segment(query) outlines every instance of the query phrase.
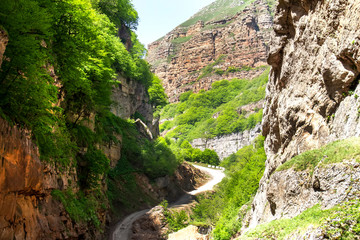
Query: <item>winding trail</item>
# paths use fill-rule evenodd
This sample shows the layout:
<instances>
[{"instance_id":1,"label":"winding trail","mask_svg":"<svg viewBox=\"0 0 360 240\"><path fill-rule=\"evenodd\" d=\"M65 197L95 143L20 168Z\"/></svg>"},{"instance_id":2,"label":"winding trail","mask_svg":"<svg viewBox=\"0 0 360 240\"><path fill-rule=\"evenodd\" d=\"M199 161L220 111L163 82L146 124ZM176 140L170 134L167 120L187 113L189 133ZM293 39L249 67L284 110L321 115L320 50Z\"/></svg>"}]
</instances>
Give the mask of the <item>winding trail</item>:
<instances>
[{"instance_id":1,"label":"winding trail","mask_svg":"<svg viewBox=\"0 0 360 240\"><path fill-rule=\"evenodd\" d=\"M213 190L214 186L220 182L225 176L222 170L208 168L196 165L192 165L195 167L211 176L211 179L207 183L195 190L188 192L175 202L170 205L171 208L175 208L185 204L189 204L193 200L195 195L205 191ZM118 223L110 237L110 240L128 240L130 237L132 224L138 219L147 213L151 209L146 209L141 211L136 212L126 217L122 222Z\"/></svg>"}]
</instances>

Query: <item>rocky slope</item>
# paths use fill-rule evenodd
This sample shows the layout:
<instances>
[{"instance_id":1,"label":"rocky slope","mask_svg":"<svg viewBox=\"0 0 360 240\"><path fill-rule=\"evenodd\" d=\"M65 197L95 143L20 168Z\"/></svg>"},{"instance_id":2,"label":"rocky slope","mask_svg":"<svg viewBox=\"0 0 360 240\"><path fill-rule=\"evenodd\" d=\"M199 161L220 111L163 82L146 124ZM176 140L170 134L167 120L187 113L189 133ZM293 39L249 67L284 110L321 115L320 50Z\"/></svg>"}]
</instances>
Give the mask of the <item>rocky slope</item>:
<instances>
[{"instance_id":1,"label":"rocky slope","mask_svg":"<svg viewBox=\"0 0 360 240\"><path fill-rule=\"evenodd\" d=\"M248 223L250 228L264 222L283 217L292 217L309 207L322 201L323 206L329 207L347 198L351 188L350 179L355 182L359 179L357 163L343 163L316 170L312 179L302 173L295 173L291 171L279 172L274 173L275 169L292 157L310 149L316 148L335 140L360 135L358 114L360 89L358 85L360 69L360 54L359 49L360 43L359 2L354 0L338 0L324 1L302 0L290 1L280 0L276 10L274 22L274 35L272 39L268 61L272 68L268 85L263 124L263 133L266 137L265 147L268 158L264 175L260 183L260 187L252 205L252 211ZM338 192L333 189L345 189Z\"/></svg>"},{"instance_id":2,"label":"rocky slope","mask_svg":"<svg viewBox=\"0 0 360 240\"><path fill-rule=\"evenodd\" d=\"M198 93L201 89L208 90L213 82L221 79L246 78L250 79L262 73L263 69L255 68L266 64L266 58L268 50L267 46L272 25L271 11L266 0L246 1L242 1L218 0L197 14L190 20L197 20L199 21L191 25L185 24L181 25L169 33L161 39L149 45L148 50L147 60L152 66L154 72L161 78L170 102L174 102L178 101L179 95L184 92L191 90ZM214 19L209 19L208 15L215 15L224 10L224 8L235 11Z\"/></svg>"},{"instance_id":3,"label":"rocky slope","mask_svg":"<svg viewBox=\"0 0 360 240\"><path fill-rule=\"evenodd\" d=\"M234 133L209 139L202 139L204 138L195 139L190 143L193 148L197 148L201 150L210 149L215 151L218 155L221 161L222 160L227 157L233 153L235 153L242 148L251 144L254 139L261 133L261 126L259 123L256 127L250 130L246 130L242 132Z\"/></svg>"}]
</instances>

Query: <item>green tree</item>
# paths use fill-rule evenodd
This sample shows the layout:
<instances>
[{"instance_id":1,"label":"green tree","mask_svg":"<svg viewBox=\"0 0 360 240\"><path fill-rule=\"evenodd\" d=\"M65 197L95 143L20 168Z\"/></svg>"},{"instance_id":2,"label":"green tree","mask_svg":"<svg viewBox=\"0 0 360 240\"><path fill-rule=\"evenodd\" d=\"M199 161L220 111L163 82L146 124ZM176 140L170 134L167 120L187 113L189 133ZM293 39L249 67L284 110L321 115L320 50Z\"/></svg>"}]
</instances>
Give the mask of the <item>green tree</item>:
<instances>
[{"instance_id":1,"label":"green tree","mask_svg":"<svg viewBox=\"0 0 360 240\"><path fill-rule=\"evenodd\" d=\"M152 82L152 83L148 90L150 98L150 102L152 103L154 107L158 106L162 107L166 105L168 103L166 93L165 95L164 89L161 83L161 80L155 75L153 75Z\"/></svg>"},{"instance_id":2,"label":"green tree","mask_svg":"<svg viewBox=\"0 0 360 240\"><path fill-rule=\"evenodd\" d=\"M111 22L115 23L117 27L121 27L123 25L131 29L136 29L136 28L138 24L138 14L135 10L132 4L129 0L94 0L93 2L98 5L102 12L108 16L111 21Z\"/></svg>"}]
</instances>

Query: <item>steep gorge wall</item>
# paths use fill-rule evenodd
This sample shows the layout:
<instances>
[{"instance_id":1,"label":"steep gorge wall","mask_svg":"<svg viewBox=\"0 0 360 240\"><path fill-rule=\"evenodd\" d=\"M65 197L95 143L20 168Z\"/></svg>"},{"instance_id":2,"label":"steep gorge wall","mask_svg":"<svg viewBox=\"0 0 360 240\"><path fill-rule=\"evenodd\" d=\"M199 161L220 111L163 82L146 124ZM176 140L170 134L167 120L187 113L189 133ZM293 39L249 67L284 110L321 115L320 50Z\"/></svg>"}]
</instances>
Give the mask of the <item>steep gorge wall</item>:
<instances>
[{"instance_id":1,"label":"steep gorge wall","mask_svg":"<svg viewBox=\"0 0 360 240\"><path fill-rule=\"evenodd\" d=\"M203 89L206 90L210 89L213 82L223 79L242 78L246 78L250 79L261 74L264 69L253 69L245 71L230 72L226 75L222 75L214 74L198 79L202 73L201 70L210 64L214 63L220 56L224 55L224 59L213 67L225 71L230 67L236 67L240 69L245 66L254 68L265 65L268 49L267 45L272 27L272 19L269 7L266 0L256 0L248 7L234 16L228 17L218 21L206 22L200 21L195 24L187 28L179 26L161 39L153 43L148 46L148 54L146 59L152 66L153 71L163 80L163 84L165 91L169 97L170 102L177 102L181 93L191 90L197 92Z\"/></svg>"},{"instance_id":2,"label":"steep gorge wall","mask_svg":"<svg viewBox=\"0 0 360 240\"><path fill-rule=\"evenodd\" d=\"M253 227L260 223L283 217L292 217L309 207L324 200L324 206L329 207L347 198L346 194L336 193L336 188L343 189L351 189L348 179L359 179L358 168L355 163L348 163L336 164L324 169L318 169L310 179L302 173L296 173L289 171L273 173L277 167L296 155L308 150L320 147L326 143L336 140L360 135L359 114L360 98L359 76L360 70L360 2L353 0L331 0L327 1L315 0L302 0L290 1L280 0L276 12L274 22L274 34L272 38L268 61L272 68L268 85L263 123L263 133L266 137L265 147L268 158L266 164L266 169L256 196L253 202L251 215L248 221L248 226ZM325 199L333 199L330 203ZM358 189L359 185L353 188Z\"/></svg>"},{"instance_id":3,"label":"steep gorge wall","mask_svg":"<svg viewBox=\"0 0 360 240\"><path fill-rule=\"evenodd\" d=\"M237 133L234 133L210 139L202 139L204 138L195 139L191 142L192 148L197 148L201 150L210 149L215 151L218 155L221 160L229 156L233 153L235 153L242 148L251 144L254 139L261 133L261 124L257 124L253 129Z\"/></svg>"},{"instance_id":4,"label":"steep gorge wall","mask_svg":"<svg viewBox=\"0 0 360 240\"><path fill-rule=\"evenodd\" d=\"M68 183L76 183L75 174L70 174L62 173L48 164L41 162L39 158L39 154L37 146L30 140L26 131L11 126L4 120L0 118L0 154L1 158L0 167L0 239L64 239L70 237L85 237L89 232L85 227L74 223L67 214L63 206L53 199L51 195L52 190L57 189L66 189L69 187L76 188L76 186Z\"/></svg>"}]
</instances>

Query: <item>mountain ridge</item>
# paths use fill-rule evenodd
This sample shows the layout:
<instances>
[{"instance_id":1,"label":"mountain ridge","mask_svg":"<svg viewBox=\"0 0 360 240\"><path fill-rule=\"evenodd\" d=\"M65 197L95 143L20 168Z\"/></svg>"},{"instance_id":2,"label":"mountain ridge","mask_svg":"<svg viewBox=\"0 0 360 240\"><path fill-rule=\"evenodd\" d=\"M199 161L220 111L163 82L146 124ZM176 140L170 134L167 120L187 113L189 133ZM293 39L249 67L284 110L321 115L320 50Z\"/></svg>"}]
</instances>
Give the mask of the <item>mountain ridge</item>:
<instances>
[{"instance_id":1,"label":"mountain ridge","mask_svg":"<svg viewBox=\"0 0 360 240\"><path fill-rule=\"evenodd\" d=\"M146 59L152 67L152 71L163 80L163 85L168 96L170 102L177 102L181 93L188 91L198 92L202 89L206 90L210 89L213 82L224 79L241 78L251 79L256 76L260 75L264 70L258 67L266 65L266 57L268 49L267 45L270 38L270 32L272 28L272 12L267 1L263 0L257 0L253 1L248 1L249 5L242 10L228 17L224 17L220 20L207 22L199 21L188 27L179 26L167 34L161 39L152 43L148 47L148 52ZM212 3L228 3L233 1L219 1Z\"/></svg>"}]
</instances>

